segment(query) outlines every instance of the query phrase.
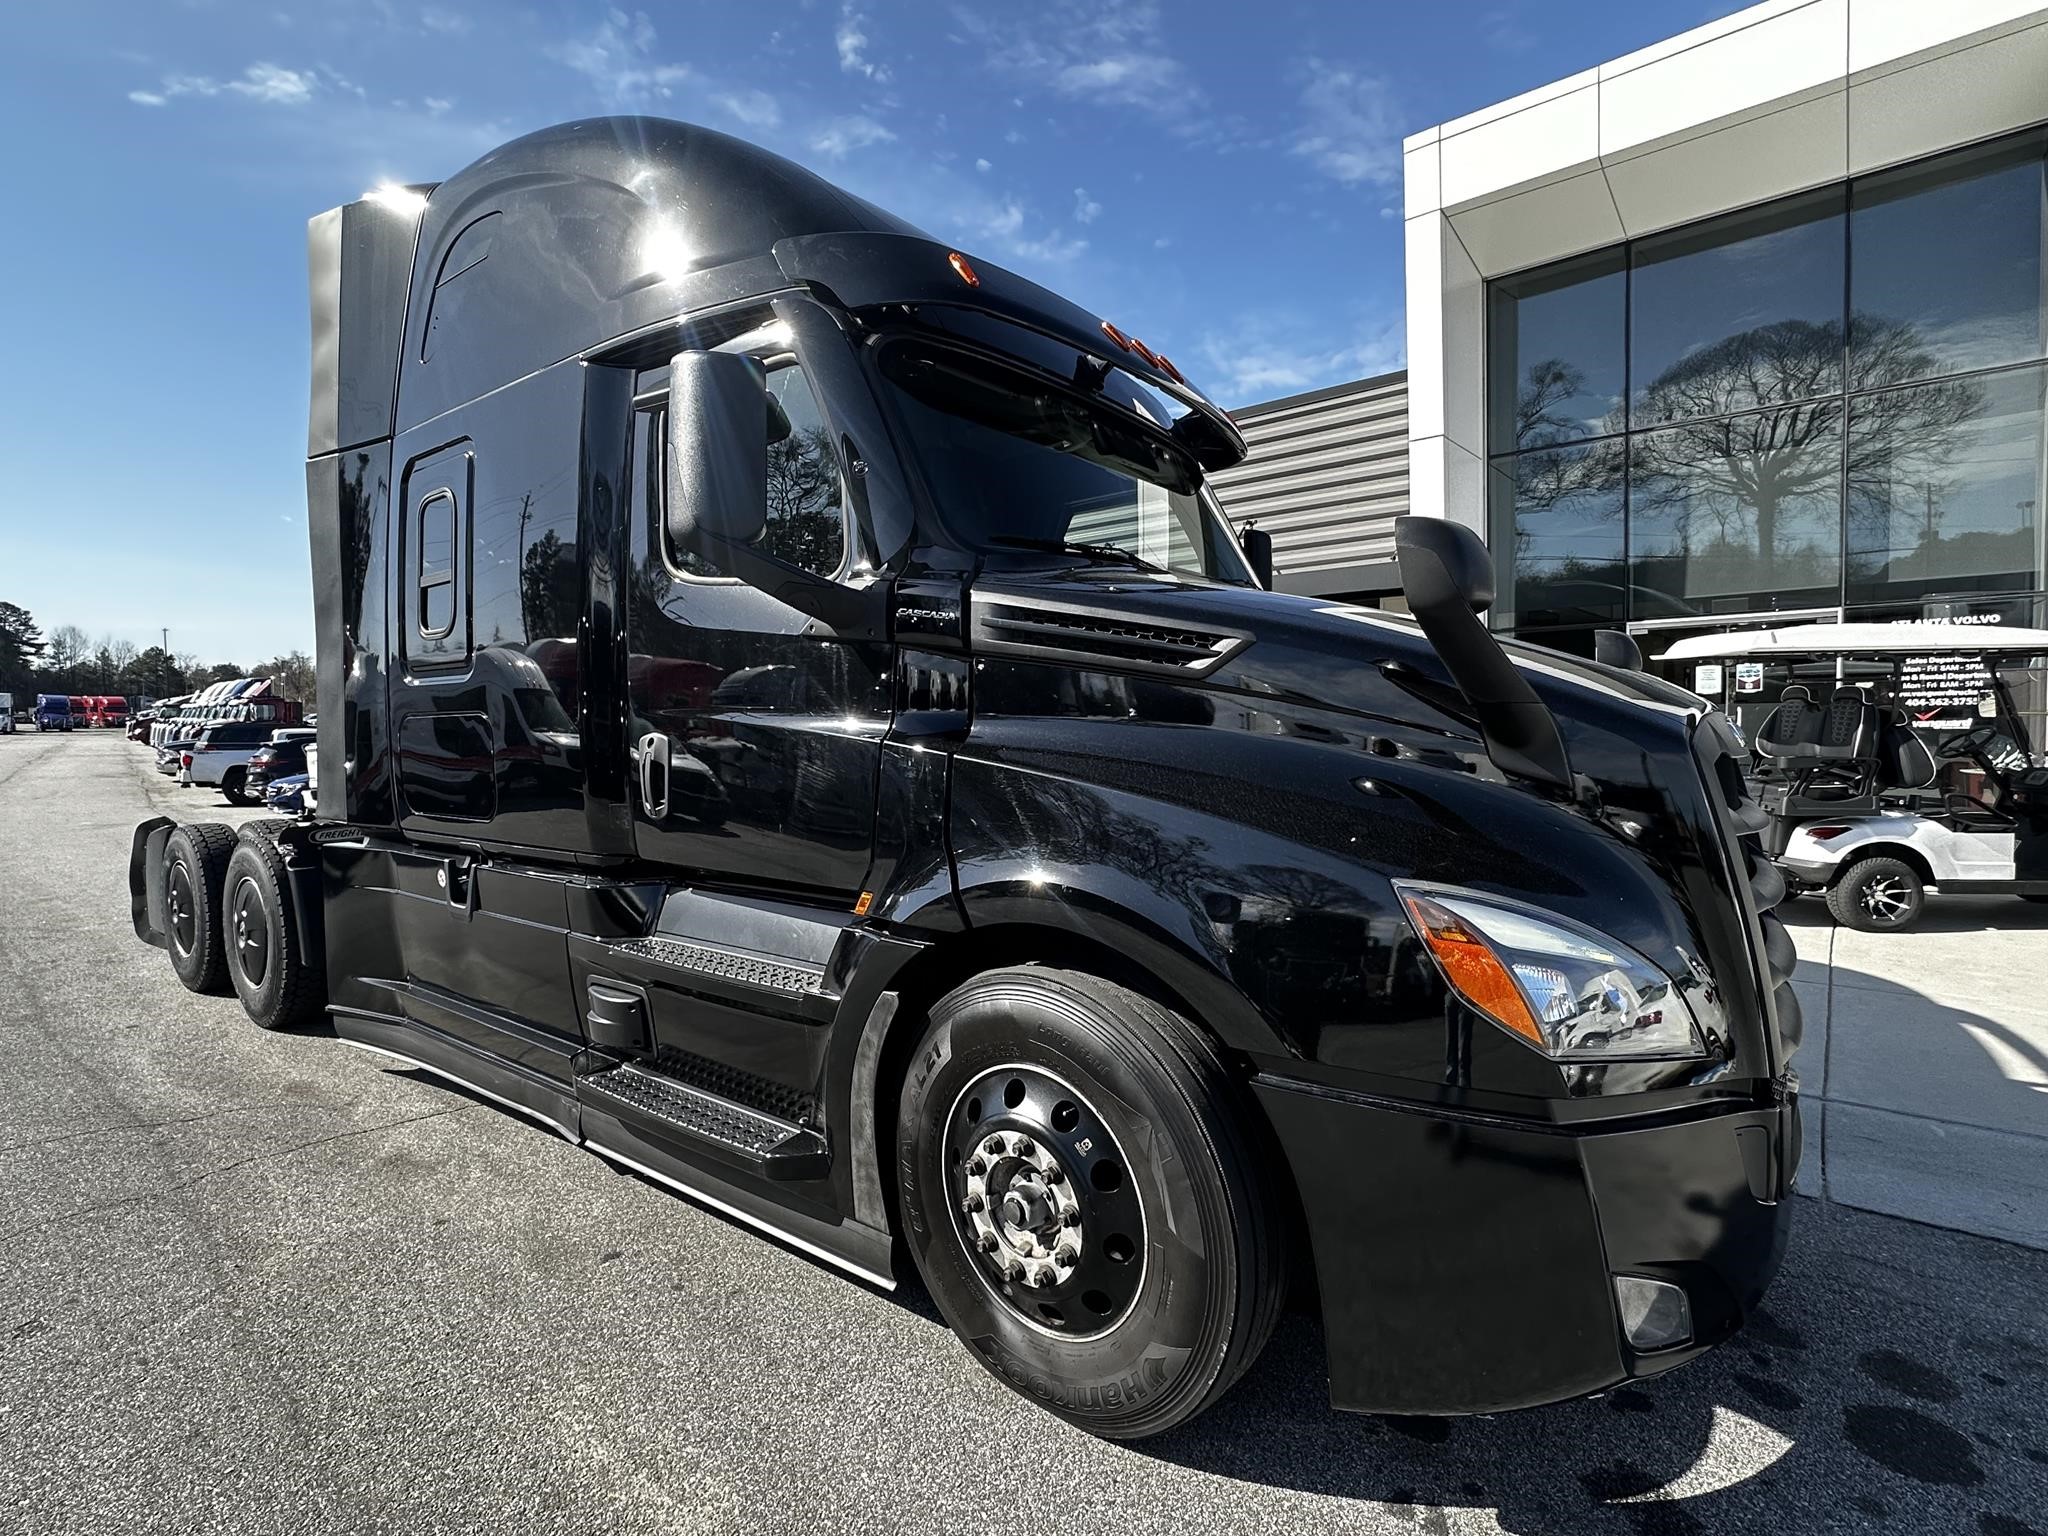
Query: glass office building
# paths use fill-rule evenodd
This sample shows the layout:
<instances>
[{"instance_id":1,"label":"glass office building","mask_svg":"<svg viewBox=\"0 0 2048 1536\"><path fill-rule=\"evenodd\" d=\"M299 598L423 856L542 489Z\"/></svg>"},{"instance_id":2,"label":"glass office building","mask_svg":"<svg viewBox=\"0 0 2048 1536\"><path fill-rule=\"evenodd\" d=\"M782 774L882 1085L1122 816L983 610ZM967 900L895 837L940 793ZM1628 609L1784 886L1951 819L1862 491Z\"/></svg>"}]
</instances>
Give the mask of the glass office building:
<instances>
[{"instance_id":1,"label":"glass office building","mask_svg":"<svg viewBox=\"0 0 2048 1536\"><path fill-rule=\"evenodd\" d=\"M1538 642L1585 651L1596 627L1716 628L1755 618L1963 618L2043 625L2048 565L2048 130L2037 128L1485 281L1485 437L1488 535L1499 566L1495 624Z\"/></svg>"}]
</instances>

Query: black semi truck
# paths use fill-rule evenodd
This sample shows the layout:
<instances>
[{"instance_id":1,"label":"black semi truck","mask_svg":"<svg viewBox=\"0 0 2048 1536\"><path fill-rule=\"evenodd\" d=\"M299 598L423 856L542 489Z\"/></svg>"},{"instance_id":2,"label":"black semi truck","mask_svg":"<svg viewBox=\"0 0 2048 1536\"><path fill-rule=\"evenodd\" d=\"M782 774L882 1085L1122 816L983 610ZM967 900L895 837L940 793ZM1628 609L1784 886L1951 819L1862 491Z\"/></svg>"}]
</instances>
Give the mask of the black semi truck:
<instances>
[{"instance_id":1,"label":"black semi truck","mask_svg":"<svg viewBox=\"0 0 2048 1536\"><path fill-rule=\"evenodd\" d=\"M240 828L144 822L130 860L134 925L196 990L231 984L259 1025L327 1019L343 1041L445 1077L878 1287L914 1271L972 1354L997 1377L1096 1434L1135 1438L1185 1423L1256 1359L1303 1264L1323 1320L1334 1405L1399 1413L1489 1412L1555 1401L1670 1369L1731 1336L1757 1304L1781 1256L1798 1147L1792 954L1730 730L1696 697L1623 667L1495 640L1490 556L1451 520L1405 518L1397 548L1412 619L1269 591L1269 549L1235 540L1205 480L1246 453L1235 424L1142 339L737 139L670 121L612 117L512 141L440 185L387 189L312 220L313 377L308 482L318 646L318 813Z\"/></svg>"}]
</instances>

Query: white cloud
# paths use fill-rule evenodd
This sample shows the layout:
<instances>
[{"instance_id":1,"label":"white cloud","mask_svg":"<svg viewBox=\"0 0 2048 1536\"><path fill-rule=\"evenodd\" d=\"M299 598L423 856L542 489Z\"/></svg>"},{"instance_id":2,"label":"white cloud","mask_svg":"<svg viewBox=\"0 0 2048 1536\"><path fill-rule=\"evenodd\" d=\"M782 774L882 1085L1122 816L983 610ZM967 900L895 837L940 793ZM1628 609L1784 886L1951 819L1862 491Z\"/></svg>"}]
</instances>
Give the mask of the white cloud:
<instances>
[{"instance_id":1,"label":"white cloud","mask_svg":"<svg viewBox=\"0 0 2048 1536\"><path fill-rule=\"evenodd\" d=\"M983 48L990 68L1016 75L1059 96L1133 107L1177 126L1194 126L1202 97L1169 47L1158 0L1051 0L1048 4L983 13L962 7L955 14L963 30Z\"/></svg>"},{"instance_id":2,"label":"white cloud","mask_svg":"<svg viewBox=\"0 0 2048 1536\"><path fill-rule=\"evenodd\" d=\"M833 118L811 139L811 147L830 158L841 159L851 152L878 143L895 141L896 134L869 116L857 115Z\"/></svg>"},{"instance_id":3,"label":"white cloud","mask_svg":"<svg viewBox=\"0 0 2048 1536\"><path fill-rule=\"evenodd\" d=\"M1089 248L1085 239L1067 237L1057 228L1035 235L1025 234L1026 212L1019 200L1011 198L980 216L976 230L978 238L992 244L1006 255L1053 265L1062 265L1073 261Z\"/></svg>"},{"instance_id":4,"label":"white cloud","mask_svg":"<svg viewBox=\"0 0 2048 1536\"><path fill-rule=\"evenodd\" d=\"M1482 35L1489 46L1499 51L1513 53L1525 52L1535 47L1539 39L1536 33L1528 27L1510 10L1497 9L1482 13L1478 20Z\"/></svg>"},{"instance_id":5,"label":"white cloud","mask_svg":"<svg viewBox=\"0 0 2048 1536\"><path fill-rule=\"evenodd\" d=\"M614 8L589 36L558 44L548 50L550 56L582 76L609 105L625 105L671 96L674 87L691 77L687 65L658 63L651 56L656 40L655 28L645 12L628 13Z\"/></svg>"},{"instance_id":6,"label":"white cloud","mask_svg":"<svg viewBox=\"0 0 2048 1536\"><path fill-rule=\"evenodd\" d=\"M425 98L423 104L430 115L439 116L451 110L455 103L450 99L430 96Z\"/></svg>"},{"instance_id":7,"label":"white cloud","mask_svg":"<svg viewBox=\"0 0 2048 1536\"><path fill-rule=\"evenodd\" d=\"M773 97L761 90L749 89L720 93L712 98L715 103L741 123L752 128L773 128L779 126L782 117L779 106Z\"/></svg>"},{"instance_id":8,"label":"white cloud","mask_svg":"<svg viewBox=\"0 0 2048 1536\"><path fill-rule=\"evenodd\" d=\"M1227 332L1205 335L1199 345L1205 385L1222 404L1242 404L1392 371L1405 365L1404 320L1399 314L1357 324L1348 335L1332 335L1326 321L1300 314L1270 313L1246 317Z\"/></svg>"},{"instance_id":9,"label":"white cloud","mask_svg":"<svg viewBox=\"0 0 2048 1536\"><path fill-rule=\"evenodd\" d=\"M888 67L867 59L866 52L870 40L865 30L865 19L849 0L842 10L841 21L835 33L835 42L841 71L862 76L886 84L891 77Z\"/></svg>"},{"instance_id":10,"label":"white cloud","mask_svg":"<svg viewBox=\"0 0 2048 1536\"><path fill-rule=\"evenodd\" d=\"M1398 183L1402 168L1400 123L1391 87L1379 78L1317 60L1309 60L1300 100L1303 120L1290 149L1309 160L1324 174L1346 186L1365 184L1388 186Z\"/></svg>"},{"instance_id":11,"label":"white cloud","mask_svg":"<svg viewBox=\"0 0 2048 1536\"><path fill-rule=\"evenodd\" d=\"M1076 222L1082 224L1092 223L1102 212L1102 206L1099 201L1090 198L1085 189L1078 187L1074 189L1074 217Z\"/></svg>"},{"instance_id":12,"label":"white cloud","mask_svg":"<svg viewBox=\"0 0 2048 1536\"><path fill-rule=\"evenodd\" d=\"M472 21L468 16L448 8L437 6L428 6L420 13L421 26L428 31L450 36L465 36L472 30Z\"/></svg>"},{"instance_id":13,"label":"white cloud","mask_svg":"<svg viewBox=\"0 0 2048 1536\"><path fill-rule=\"evenodd\" d=\"M205 75L166 75L156 90L139 89L128 93L128 99L140 105L158 108L179 97L213 98L227 92L266 104L297 106L309 101L319 86L318 76L313 70L299 71L260 61L247 67L241 76L224 82ZM346 89L357 90L338 76L332 77Z\"/></svg>"},{"instance_id":14,"label":"white cloud","mask_svg":"<svg viewBox=\"0 0 2048 1536\"><path fill-rule=\"evenodd\" d=\"M992 168L991 162L985 158L977 158L974 163L977 171L983 173L989 172Z\"/></svg>"}]
</instances>

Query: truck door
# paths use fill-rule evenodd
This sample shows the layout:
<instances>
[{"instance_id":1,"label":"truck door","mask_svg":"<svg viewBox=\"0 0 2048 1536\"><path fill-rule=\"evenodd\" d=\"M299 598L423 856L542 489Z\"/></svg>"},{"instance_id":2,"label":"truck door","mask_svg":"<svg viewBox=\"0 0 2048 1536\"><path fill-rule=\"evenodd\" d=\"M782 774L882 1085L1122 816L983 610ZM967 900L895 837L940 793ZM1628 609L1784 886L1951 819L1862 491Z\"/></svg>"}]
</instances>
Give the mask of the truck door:
<instances>
[{"instance_id":1,"label":"truck door","mask_svg":"<svg viewBox=\"0 0 2048 1536\"><path fill-rule=\"evenodd\" d=\"M637 386L633 447L628 743L638 851L691 882L852 904L868 868L881 741L889 723L889 654L885 643L840 639L798 611L678 550L665 533L664 474L667 368L643 371ZM824 409L786 328L769 322L732 345L760 358L790 430L769 448L767 543L772 551L819 574L843 576L858 556L847 509L847 471Z\"/></svg>"}]
</instances>

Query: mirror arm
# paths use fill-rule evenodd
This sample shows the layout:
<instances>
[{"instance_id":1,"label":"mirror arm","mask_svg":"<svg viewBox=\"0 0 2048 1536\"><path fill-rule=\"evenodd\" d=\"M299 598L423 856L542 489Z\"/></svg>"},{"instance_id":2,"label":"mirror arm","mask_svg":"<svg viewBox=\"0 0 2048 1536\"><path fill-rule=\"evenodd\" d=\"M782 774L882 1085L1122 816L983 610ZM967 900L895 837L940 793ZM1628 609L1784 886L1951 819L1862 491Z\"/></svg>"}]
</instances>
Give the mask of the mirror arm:
<instances>
[{"instance_id":1,"label":"mirror arm","mask_svg":"<svg viewBox=\"0 0 2048 1536\"><path fill-rule=\"evenodd\" d=\"M780 602L824 624L835 633L849 638L882 638L886 626L885 581L875 577L857 586L817 575L754 546L709 535L694 541L702 547L697 551L718 568Z\"/></svg>"}]
</instances>

